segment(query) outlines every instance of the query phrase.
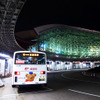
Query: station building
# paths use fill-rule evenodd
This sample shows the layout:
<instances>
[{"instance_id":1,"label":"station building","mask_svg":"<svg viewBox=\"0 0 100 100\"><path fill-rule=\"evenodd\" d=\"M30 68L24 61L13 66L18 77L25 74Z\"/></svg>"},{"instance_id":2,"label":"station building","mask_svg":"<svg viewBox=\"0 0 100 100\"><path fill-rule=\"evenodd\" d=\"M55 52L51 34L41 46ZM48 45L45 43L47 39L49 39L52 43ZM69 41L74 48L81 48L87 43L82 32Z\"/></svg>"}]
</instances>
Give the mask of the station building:
<instances>
[{"instance_id":1,"label":"station building","mask_svg":"<svg viewBox=\"0 0 100 100\"><path fill-rule=\"evenodd\" d=\"M83 28L70 26L66 25L56 24L49 24L51 25L46 25L38 27L37 27L32 30L21 32L15 34L16 41L24 48L31 51L41 51L46 52L47 56L47 58L54 61L58 60L63 61L99 61L100 59L100 33L99 31L91 30ZM24 41L24 44L20 43Z\"/></svg>"}]
</instances>

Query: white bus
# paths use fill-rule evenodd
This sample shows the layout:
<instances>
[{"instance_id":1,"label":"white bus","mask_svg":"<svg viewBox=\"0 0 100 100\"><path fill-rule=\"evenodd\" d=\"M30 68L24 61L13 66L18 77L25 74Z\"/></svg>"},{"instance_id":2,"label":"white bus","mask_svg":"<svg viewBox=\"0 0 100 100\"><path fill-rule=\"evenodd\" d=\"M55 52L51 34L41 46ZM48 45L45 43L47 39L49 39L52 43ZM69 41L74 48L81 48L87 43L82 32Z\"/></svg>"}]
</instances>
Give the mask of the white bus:
<instances>
[{"instance_id":1,"label":"white bus","mask_svg":"<svg viewBox=\"0 0 100 100\"><path fill-rule=\"evenodd\" d=\"M12 79L12 87L17 87L31 85L43 85L47 84L47 73L46 58L46 54L42 52L38 52L22 51L18 51L14 52L13 60L13 64Z\"/></svg>"},{"instance_id":2,"label":"white bus","mask_svg":"<svg viewBox=\"0 0 100 100\"><path fill-rule=\"evenodd\" d=\"M55 70L55 62L51 60L49 60L48 59L47 64L48 71Z\"/></svg>"}]
</instances>

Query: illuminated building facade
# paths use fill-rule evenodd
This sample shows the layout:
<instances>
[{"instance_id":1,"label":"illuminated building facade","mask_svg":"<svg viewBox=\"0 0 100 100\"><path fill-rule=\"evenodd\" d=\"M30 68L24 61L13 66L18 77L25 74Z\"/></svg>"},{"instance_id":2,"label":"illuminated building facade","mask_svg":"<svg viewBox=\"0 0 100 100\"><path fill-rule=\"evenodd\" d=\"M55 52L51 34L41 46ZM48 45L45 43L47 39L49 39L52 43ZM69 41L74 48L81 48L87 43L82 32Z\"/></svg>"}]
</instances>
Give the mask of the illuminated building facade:
<instances>
[{"instance_id":1,"label":"illuminated building facade","mask_svg":"<svg viewBox=\"0 0 100 100\"><path fill-rule=\"evenodd\" d=\"M49 29L42 31L39 33L38 34L38 39L36 43L36 44L33 45L29 47L29 50L38 50L46 52L49 56L57 57L58 59L58 57L70 59L87 59L85 60L90 59L88 60L93 59L99 59L100 57L100 33L96 31L93 31L86 29L64 26L65 27L61 26L56 26L58 27L53 27Z\"/></svg>"}]
</instances>

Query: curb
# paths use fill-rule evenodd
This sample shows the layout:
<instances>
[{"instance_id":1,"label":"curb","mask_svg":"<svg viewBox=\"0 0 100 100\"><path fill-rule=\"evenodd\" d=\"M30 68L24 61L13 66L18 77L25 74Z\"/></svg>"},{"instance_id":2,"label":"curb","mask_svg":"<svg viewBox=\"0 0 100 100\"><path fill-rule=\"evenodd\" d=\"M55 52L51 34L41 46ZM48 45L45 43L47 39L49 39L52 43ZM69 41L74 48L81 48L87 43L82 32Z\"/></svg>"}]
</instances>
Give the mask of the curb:
<instances>
[{"instance_id":1,"label":"curb","mask_svg":"<svg viewBox=\"0 0 100 100\"><path fill-rule=\"evenodd\" d=\"M52 73L63 72L76 71L85 71L89 69L70 69L68 70L63 70L51 71L47 71L47 73Z\"/></svg>"},{"instance_id":2,"label":"curb","mask_svg":"<svg viewBox=\"0 0 100 100\"><path fill-rule=\"evenodd\" d=\"M4 87L6 85L2 85L1 87L0 85L0 88Z\"/></svg>"},{"instance_id":3,"label":"curb","mask_svg":"<svg viewBox=\"0 0 100 100\"><path fill-rule=\"evenodd\" d=\"M2 80L1 78L0 80L0 88L5 86L3 81Z\"/></svg>"}]
</instances>

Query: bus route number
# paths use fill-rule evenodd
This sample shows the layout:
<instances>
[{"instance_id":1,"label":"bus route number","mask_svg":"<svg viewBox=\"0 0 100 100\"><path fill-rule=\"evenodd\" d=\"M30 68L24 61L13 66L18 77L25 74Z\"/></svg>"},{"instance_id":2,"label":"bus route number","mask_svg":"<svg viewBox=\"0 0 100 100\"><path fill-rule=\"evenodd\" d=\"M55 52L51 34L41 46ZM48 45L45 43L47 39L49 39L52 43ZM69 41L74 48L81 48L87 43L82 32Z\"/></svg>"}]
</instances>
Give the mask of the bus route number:
<instances>
[{"instance_id":1,"label":"bus route number","mask_svg":"<svg viewBox=\"0 0 100 100\"><path fill-rule=\"evenodd\" d=\"M25 70L37 70L37 68L33 68L25 67Z\"/></svg>"}]
</instances>

